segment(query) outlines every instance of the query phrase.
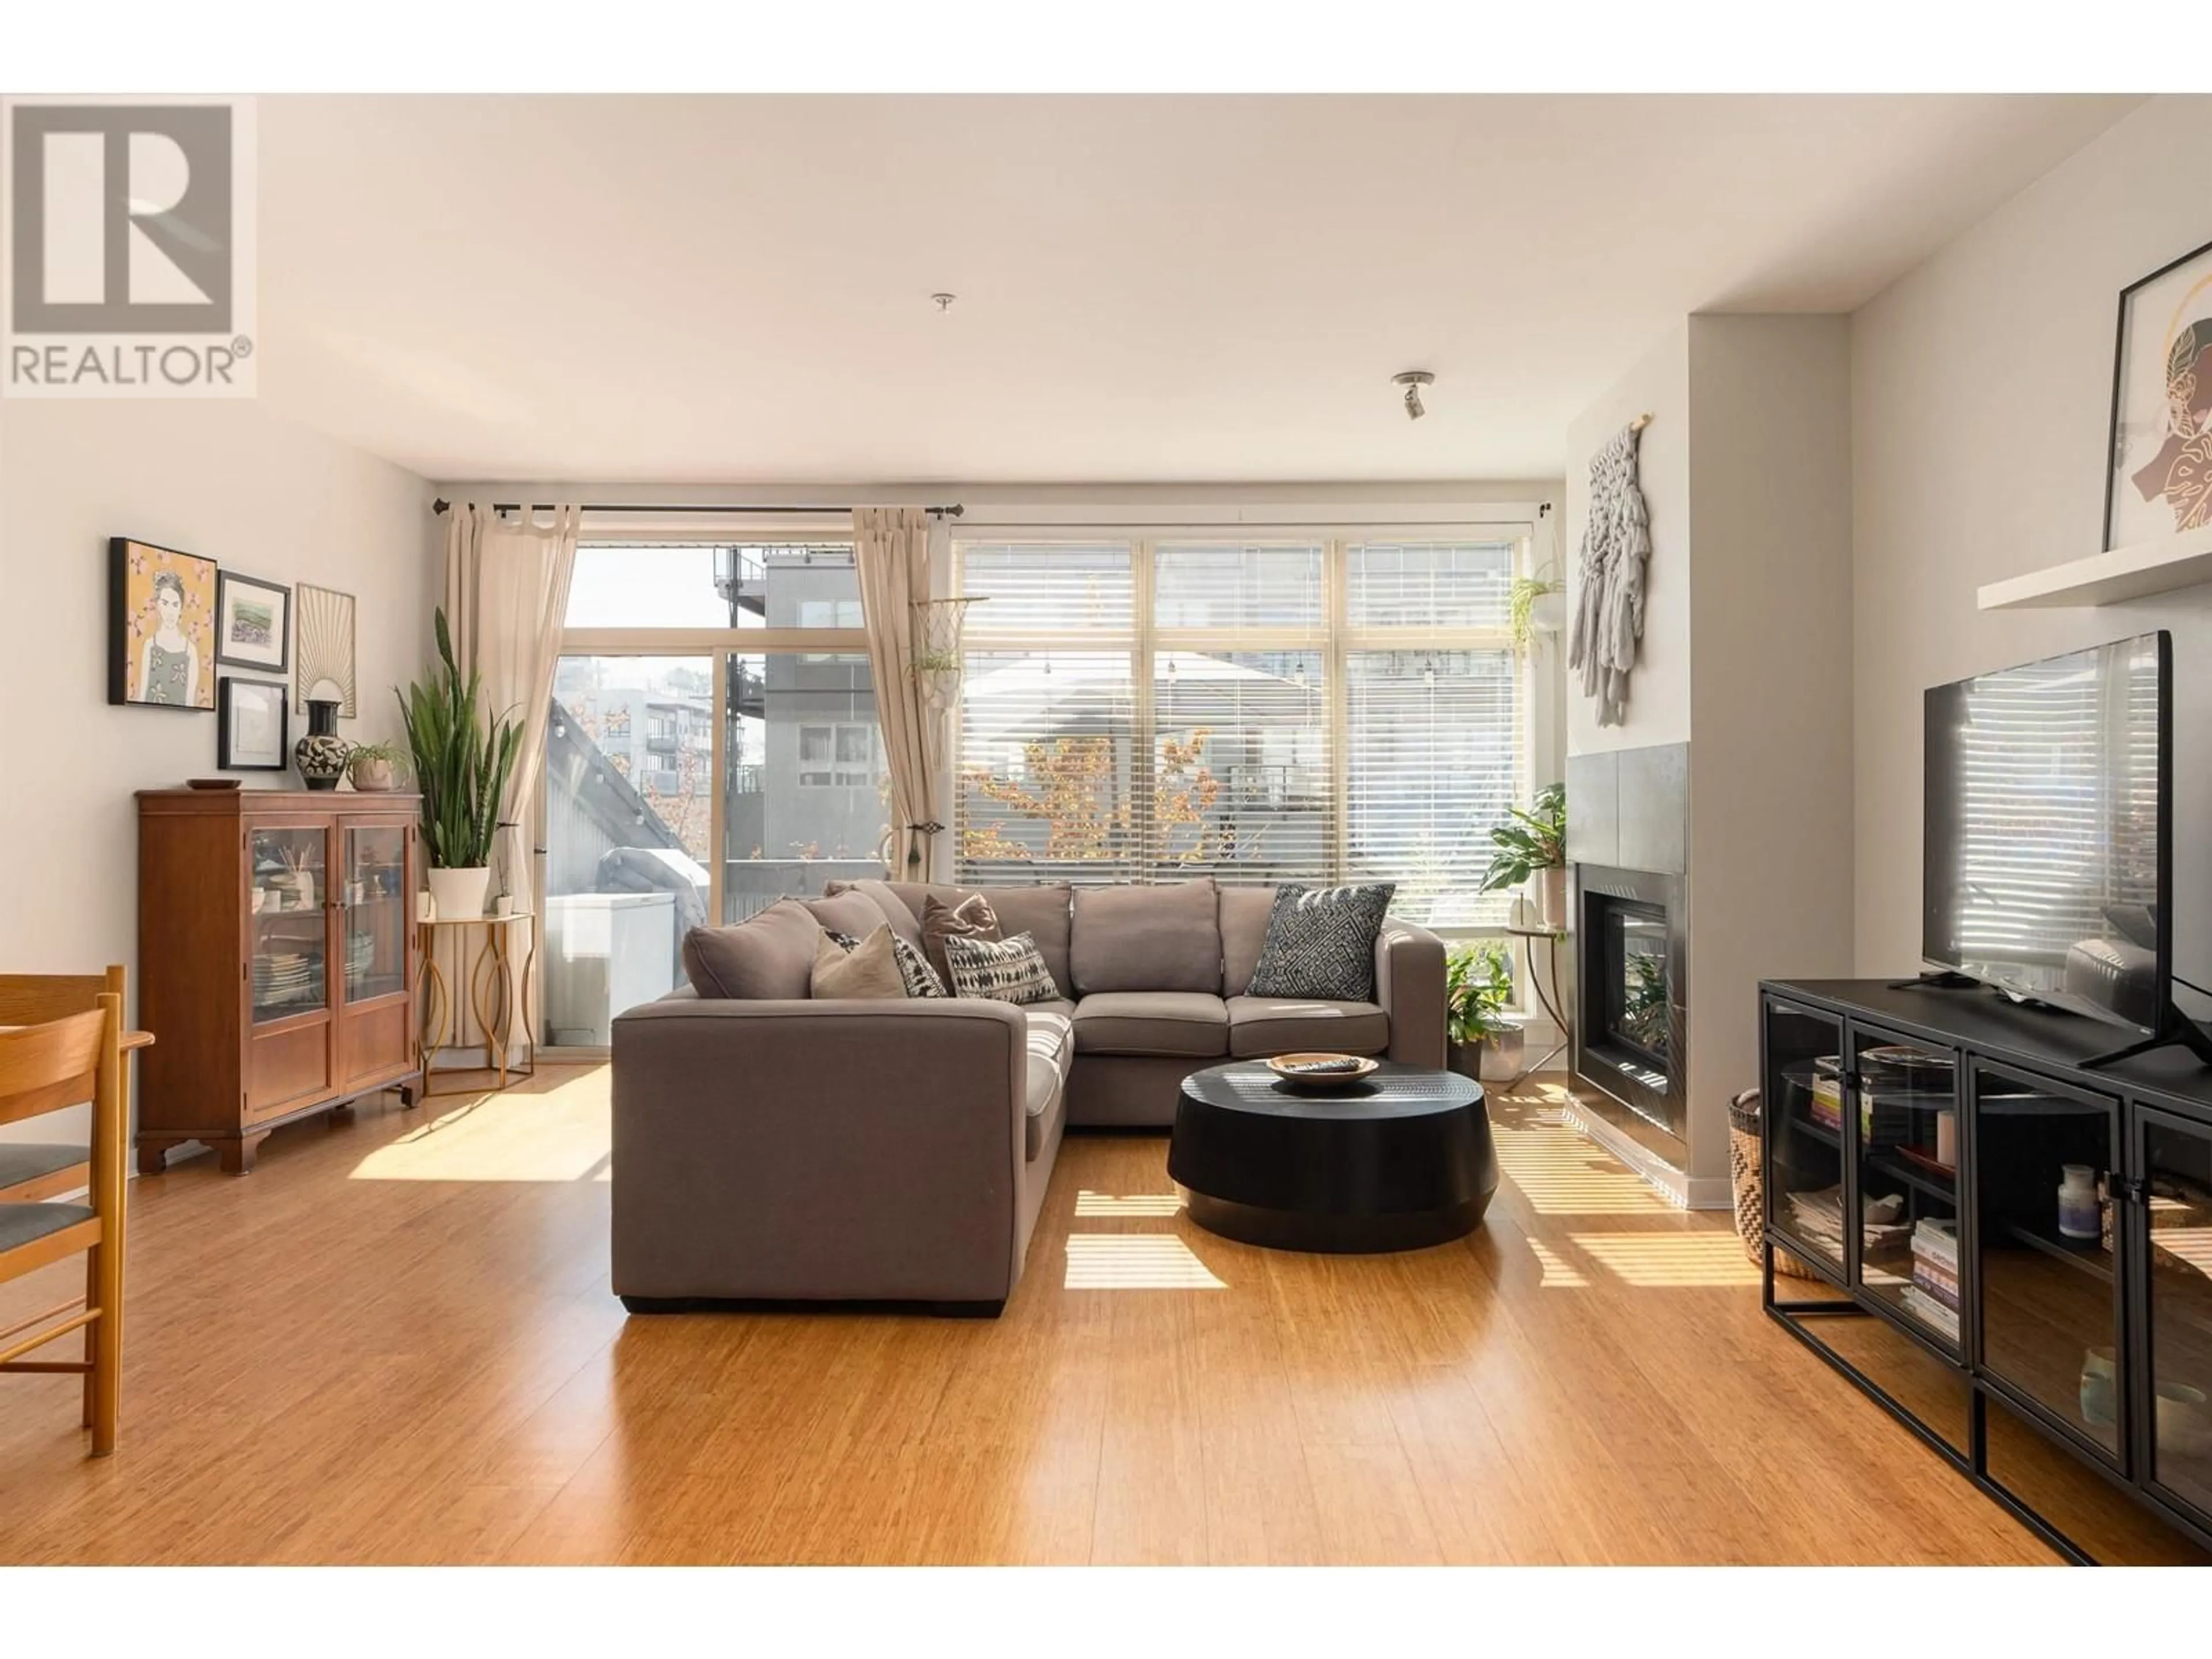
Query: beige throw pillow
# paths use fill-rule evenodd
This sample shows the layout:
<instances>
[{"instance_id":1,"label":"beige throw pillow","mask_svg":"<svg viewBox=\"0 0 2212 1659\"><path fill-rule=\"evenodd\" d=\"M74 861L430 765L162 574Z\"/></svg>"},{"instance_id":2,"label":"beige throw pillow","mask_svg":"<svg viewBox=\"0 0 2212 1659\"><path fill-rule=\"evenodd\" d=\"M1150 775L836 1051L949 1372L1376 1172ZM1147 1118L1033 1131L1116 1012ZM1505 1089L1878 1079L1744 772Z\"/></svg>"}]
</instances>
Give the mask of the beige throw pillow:
<instances>
[{"instance_id":1,"label":"beige throw pillow","mask_svg":"<svg viewBox=\"0 0 2212 1659\"><path fill-rule=\"evenodd\" d=\"M1002 937L999 920L990 902L981 894L974 894L953 908L933 895L927 898L922 920L924 946L929 963L949 985L952 978L945 941L956 937L983 941L997 941Z\"/></svg>"},{"instance_id":2,"label":"beige throw pillow","mask_svg":"<svg viewBox=\"0 0 2212 1659\"><path fill-rule=\"evenodd\" d=\"M888 923L880 926L849 951L825 931L817 942L811 973L811 995L817 999L903 999L908 995L895 952L893 932Z\"/></svg>"}]
</instances>

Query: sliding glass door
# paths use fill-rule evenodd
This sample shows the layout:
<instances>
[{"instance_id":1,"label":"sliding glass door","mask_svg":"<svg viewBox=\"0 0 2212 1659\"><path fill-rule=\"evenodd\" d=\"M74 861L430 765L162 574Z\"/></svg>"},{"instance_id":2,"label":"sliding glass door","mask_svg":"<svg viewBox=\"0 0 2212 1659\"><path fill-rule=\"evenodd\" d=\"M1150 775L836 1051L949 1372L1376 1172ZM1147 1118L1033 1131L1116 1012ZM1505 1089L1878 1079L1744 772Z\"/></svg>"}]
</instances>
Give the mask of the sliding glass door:
<instances>
[{"instance_id":1,"label":"sliding glass door","mask_svg":"<svg viewBox=\"0 0 2212 1659\"><path fill-rule=\"evenodd\" d=\"M890 817L885 767L850 545L820 541L746 544L604 544L580 548L549 719L541 836L542 1026L549 1047L605 1048L614 1015L682 984L681 940L692 927L744 919L784 895L819 893L829 880L882 875Z\"/></svg>"}]
</instances>

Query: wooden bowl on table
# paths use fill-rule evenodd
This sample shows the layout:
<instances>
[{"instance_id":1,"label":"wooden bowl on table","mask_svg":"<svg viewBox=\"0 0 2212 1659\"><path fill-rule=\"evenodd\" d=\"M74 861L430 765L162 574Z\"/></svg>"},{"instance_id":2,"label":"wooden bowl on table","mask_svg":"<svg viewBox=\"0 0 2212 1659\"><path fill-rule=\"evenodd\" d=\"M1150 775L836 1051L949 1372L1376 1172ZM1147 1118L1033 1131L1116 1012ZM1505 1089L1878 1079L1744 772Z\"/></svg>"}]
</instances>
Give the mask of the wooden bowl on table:
<instances>
[{"instance_id":1,"label":"wooden bowl on table","mask_svg":"<svg viewBox=\"0 0 2212 1659\"><path fill-rule=\"evenodd\" d=\"M1378 1062L1371 1058L1328 1053L1302 1052L1272 1057L1264 1062L1283 1087L1302 1092L1325 1093L1357 1086L1378 1069Z\"/></svg>"}]
</instances>

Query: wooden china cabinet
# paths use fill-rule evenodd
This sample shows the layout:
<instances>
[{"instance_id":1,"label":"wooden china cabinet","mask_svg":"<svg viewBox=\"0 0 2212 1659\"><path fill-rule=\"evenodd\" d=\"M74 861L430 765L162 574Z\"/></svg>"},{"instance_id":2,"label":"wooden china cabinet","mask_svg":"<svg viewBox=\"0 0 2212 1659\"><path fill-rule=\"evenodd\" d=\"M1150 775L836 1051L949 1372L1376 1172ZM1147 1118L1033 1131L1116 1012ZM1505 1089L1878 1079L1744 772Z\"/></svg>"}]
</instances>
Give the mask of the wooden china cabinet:
<instances>
[{"instance_id":1,"label":"wooden china cabinet","mask_svg":"<svg viewBox=\"0 0 2212 1659\"><path fill-rule=\"evenodd\" d=\"M226 1173L248 1172L259 1143L275 1127L317 1113L345 1109L360 1096L395 1086L410 1107L418 1096L416 891L419 884L418 797L413 793L175 789L140 792L138 1022L158 1039L140 1058L137 1146L140 1173L159 1173L171 1148L193 1139L213 1146Z\"/></svg>"}]
</instances>

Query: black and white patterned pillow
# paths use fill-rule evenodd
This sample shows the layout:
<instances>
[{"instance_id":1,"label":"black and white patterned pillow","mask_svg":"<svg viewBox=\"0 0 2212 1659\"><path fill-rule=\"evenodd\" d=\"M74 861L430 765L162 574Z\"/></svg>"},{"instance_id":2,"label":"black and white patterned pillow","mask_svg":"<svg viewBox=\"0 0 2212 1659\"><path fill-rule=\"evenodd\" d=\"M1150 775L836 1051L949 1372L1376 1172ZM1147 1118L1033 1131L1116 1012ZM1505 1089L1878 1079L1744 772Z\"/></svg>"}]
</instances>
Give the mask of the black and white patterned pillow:
<instances>
[{"instance_id":1,"label":"black and white patterned pillow","mask_svg":"<svg viewBox=\"0 0 2212 1659\"><path fill-rule=\"evenodd\" d=\"M987 940L951 935L944 939L955 997L987 999L1019 1005L1055 1000L1060 995L1033 936L1024 932L1002 940Z\"/></svg>"},{"instance_id":2,"label":"black and white patterned pillow","mask_svg":"<svg viewBox=\"0 0 2212 1659\"><path fill-rule=\"evenodd\" d=\"M1317 889L1287 884L1279 889L1269 919L1266 938L1248 990L1249 995L1365 1002L1373 1000L1375 948L1395 889L1395 883Z\"/></svg>"},{"instance_id":3,"label":"black and white patterned pillow","mask_svg":"<svg viewBox=\"0 0 2212 1659\"><path fill-rule=\"evenodd\" d=\"M947 999L952 994L937 972L915 946L893 932L892 950L906 996L910 999ZM824 929L832 941L848 952L858 947L861 940L833 929Z\"/></svg>"}]
</instances>

